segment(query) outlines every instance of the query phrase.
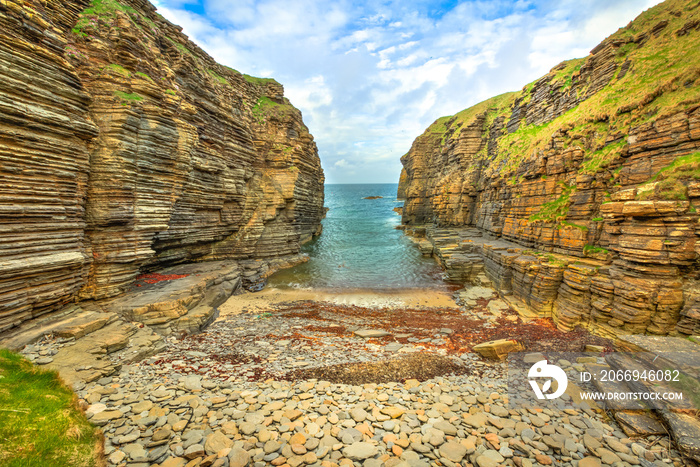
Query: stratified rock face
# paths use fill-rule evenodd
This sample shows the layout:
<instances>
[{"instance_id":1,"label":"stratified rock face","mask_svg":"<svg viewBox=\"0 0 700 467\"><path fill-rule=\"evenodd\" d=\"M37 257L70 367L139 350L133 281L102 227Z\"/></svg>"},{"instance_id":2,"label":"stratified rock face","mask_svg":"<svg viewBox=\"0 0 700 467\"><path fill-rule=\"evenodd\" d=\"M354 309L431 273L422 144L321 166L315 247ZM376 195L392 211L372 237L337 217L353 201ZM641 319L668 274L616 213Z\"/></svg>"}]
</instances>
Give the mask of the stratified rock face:
<instances>
[{"instance_id":1,"label":"stratified rock face","mask_svg":"<svg viewBox=\"0 0 700 467\"><path fill-rule=\"evenodd\" d=\"M204 260L274 258L298 253L301 244L319 232L323 208L323 174L314 141L298 112L283 95L283 88L275 80L254 78L218 64L143 0L103 0L67 2L10 1L0 3L0 246L0 331L79 299L99 299L118 295L141 272L172 264Z\"/></svg>"},{"instance_id":2,"label":"stratified rock face","mask_svg":"<svg viewBox=\"0 0 700 467\"><path fill-rule=\"evenodd\" d=\"M397 199L404 200L405 200L406 196L406 186L408 179L408 177L405 169L402 169L399 181L397 192Z\"/></svg>"},{"instance_id":3,"label":"stratified rock face","mask_svg":"<svg viewBox=\"0 0 700 467\"><path fill-rule=\"evenodd\" d=\"M542 78L524 87L522 91L498 96L452 116L439 119L418 138L402 160L406 176L399 185L406 198L402 220L408 227L431 223L441 227L478 227L485 235L506 240L536 252L563 255L550 261L546 256L524 256L519 260L497 264L504 256L485 259L511 277L537 277L540 270L558 272L547 280L546 307L535 307L540 314L551 314L561 328L569 329L579 324L609 327L621 331L661 333L700 331L697 294L700 249L698 215L700 204L700 9L697 1L668 1L651 9L596 47L587 58L564 62ZM558 263L542 269L541 263Z\"/></svg>"}]
</instances>

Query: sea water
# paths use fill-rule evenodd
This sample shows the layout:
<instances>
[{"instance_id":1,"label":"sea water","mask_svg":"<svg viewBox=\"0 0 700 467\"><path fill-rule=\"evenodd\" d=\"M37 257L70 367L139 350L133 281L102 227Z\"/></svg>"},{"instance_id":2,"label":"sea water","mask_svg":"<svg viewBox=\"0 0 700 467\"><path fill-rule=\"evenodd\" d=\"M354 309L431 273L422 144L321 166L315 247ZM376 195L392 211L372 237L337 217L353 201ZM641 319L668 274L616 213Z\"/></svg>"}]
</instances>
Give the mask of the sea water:
<instances>
[{"instance_id":1,"label":"sea water","mask_svg":"<svg viewBox=\"0 0 700 467\"><path fill-rule=\"evenodd\" d=\"M400 230L396 229L402 218L393 210L404 203L396 198L397 184L330 184L325 186L325 206L329 208L326 218L322 221L323 231L321 236L306 244L301 250L310 256L309 262L278 272L270 278L269 286L281 288L291 287L300 288L341 289L369 288L378 290L409 288L444 287L442 272L433 259L422 256L415 244ZM363 199L371 196L381 196L381 199Z\"/></svg>"}]
</instances>

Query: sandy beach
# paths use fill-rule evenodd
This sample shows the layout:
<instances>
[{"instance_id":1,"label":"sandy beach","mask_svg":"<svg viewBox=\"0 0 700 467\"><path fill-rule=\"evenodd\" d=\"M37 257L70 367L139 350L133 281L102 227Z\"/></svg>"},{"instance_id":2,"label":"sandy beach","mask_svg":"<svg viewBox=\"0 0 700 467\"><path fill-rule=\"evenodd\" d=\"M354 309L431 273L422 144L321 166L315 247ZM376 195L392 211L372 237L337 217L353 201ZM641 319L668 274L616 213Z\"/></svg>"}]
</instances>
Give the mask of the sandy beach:
<instances>
[{"instance_id":1,"label":"sandy beach","mask_svg":"<svg viewBox=\"0 0 700 467\"><path fill-rule=\"evenodd\" d=\"M379 291L362 289L350 289L346 291L334 291L319 289L285 289L268 287L261 291L253 293L248 292L232 297L220 306L220 319L243 312L263 312L275 307L292 302L312 301L329 303L335 305L357 306L367 308L407 308L416 309L439 308L459 308L453 297L453 292L433 288L429 289L406 289Z\"/></svg>"}]
</instances>

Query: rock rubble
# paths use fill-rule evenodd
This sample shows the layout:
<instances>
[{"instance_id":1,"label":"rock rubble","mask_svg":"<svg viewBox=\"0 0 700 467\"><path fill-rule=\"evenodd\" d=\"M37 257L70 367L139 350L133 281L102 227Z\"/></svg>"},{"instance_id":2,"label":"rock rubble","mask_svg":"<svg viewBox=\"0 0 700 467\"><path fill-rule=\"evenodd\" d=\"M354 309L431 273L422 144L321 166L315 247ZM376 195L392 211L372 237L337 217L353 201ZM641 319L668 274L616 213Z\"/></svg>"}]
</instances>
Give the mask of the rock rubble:
<instances>
[{"instance_id":1,"label":"rock rubble","mask_svg":"<svg viewBox=\"0 0 700 467\"><path fill-rule=\"evenodd\" d=\"M218 374L208 370L207 357L191 349L189 342L170 339L167 350L143 362L123 367L120 374L85 385L77 391L92 421L103 428L107 439L106 452L110 465L211 466L273 465L280 466L319 465L415 466L442 465L551 465L683 465L681 456L671 448L667 438L634 441L603 414L584 403L566 402L566 409L545 409L511 404L507 395L505 366L501 363L487 364L479 375L442 376L427 380L349 385L320 380L279 381L264 375L247 380L245 372L227 371ZM281 356L296 359L293 347L282 342ZM334 356L337 361L346 361L354 353L350 351ZM327 359L304 358L315 366L328 363ZM178 364L184 363L193 370L188 376ZM207 370L202 375L197 372L198 360ZM162 362L173 360L181 363L171 365Z\"/></svg>"}]
</instances>

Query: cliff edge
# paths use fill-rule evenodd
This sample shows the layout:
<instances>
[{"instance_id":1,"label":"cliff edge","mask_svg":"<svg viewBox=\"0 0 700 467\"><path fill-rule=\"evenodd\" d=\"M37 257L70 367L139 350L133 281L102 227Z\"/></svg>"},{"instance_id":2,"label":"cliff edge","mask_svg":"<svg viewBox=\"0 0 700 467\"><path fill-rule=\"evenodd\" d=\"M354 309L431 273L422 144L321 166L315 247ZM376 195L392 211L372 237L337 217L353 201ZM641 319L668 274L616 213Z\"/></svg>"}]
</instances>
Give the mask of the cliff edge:
<instances>
[{"instance_id":1,"label":"cliff edge","mask_svg":"<svg viewBox=\"0 0 700 467\"><path fill-rule=\"evenodd\" d=\"M613 333L693 334L700 332L700 227L697 210L700 206L700 6L697 1L670 0L646 11L593 49L588 57L562 62L545 76L525 86L521 91L499 95L452 116L437 119L414 143L402 160L404 168L399 189L406 199L402 219L408 230L425 228L440 262L461 270L458 279L473 282L482 271L500 289L511 295L522 307L541 316L551 316L562 330L584 325Z\"/></svg>"},{"instance_id":2,"label":"cliff edge","mask_svg":"<svg viewBox=\"0 0 700 467\"><path fill-rule=\"evenodd\" d=\"M51 2L7 0L0 3L0 240L0 332L72 303L116 297L127 289L140 274L183 263L226 260L272 260L298 254L302 243L319 233L323 209L323 173L314 141L299 113L284 96L282 85L271 79L254 78L217 63L144 0L107 0Z\"/></svg>"}]
</instances>

